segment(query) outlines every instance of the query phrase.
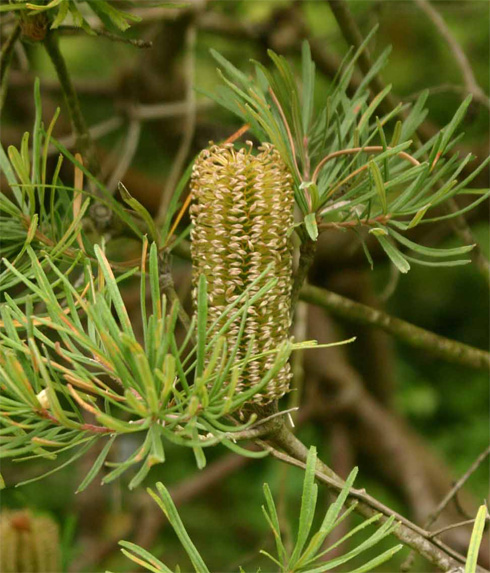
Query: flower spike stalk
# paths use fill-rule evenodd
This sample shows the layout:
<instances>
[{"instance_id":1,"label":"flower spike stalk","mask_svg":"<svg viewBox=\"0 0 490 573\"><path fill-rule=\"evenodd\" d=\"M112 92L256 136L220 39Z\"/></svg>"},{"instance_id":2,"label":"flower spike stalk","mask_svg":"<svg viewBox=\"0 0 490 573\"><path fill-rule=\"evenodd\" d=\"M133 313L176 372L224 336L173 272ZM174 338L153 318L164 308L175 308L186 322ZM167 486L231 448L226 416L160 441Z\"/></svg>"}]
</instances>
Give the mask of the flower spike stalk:
<instances>
[{"instance_id":1,"label":"flower spike stalk","mask_svg":"<svg viewBox=\"0 0 490 573\"><path fill-rule=\"evenodd\" d=\"M214 145L202 151L194 164L191 181L192 205L190 211L193 224L191 247L193 263L193 279L196 292L200 275L205 274L208 286L208 327L216 323L214 329L219 330L224 322L221 318L223 311L248 288L250 298L269 281L275 279L273 286L249 307L243 335L239 341L241 317L236 318L226 334L229 352L238 346L235 364L244 359L249 351L253 357L277 348L288 339L291 319L290 306L292 283L292 245L289 237L293 221L294 194L292 177L275 147L267 143L259 147L257 156L253 154L252 143L247 142L247 147L237 151L232 144ZM274 362L276 355L271 353L248 362L237 383L237 393L260 383ZM291 375L290 367L287 363L266 387L253 397L253 402L262 405L278 399L287 392Z\"/></svg>"}]
</instances>

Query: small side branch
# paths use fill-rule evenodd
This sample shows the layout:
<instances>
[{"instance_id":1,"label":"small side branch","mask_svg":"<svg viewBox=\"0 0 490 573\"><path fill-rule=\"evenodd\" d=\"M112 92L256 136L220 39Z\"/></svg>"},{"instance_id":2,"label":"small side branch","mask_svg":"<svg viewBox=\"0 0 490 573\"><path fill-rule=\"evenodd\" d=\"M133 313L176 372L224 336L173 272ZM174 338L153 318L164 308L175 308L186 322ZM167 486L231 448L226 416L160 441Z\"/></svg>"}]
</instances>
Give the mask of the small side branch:
<instances>
[{"instance_id":1,"label":"small side branch","mask_svg":"<svg viewBox=\"0 0 490 573\"><path fill-rule=\"evenodd\" d=\"M464 474L460 477L429 518L426 524L427 529L433 524L444 510L453 498L455 498L460 490L469 478L480 466L490 454L490 444L477 458Z\"/></svg>"},{"instance_id":2,"label":"small side branch","mask_svg":"<svg viewBox=\"0 0 490 573\"><path fill-rule=\"evenodd\" d=\"M448 27L446 23L440 14L433 5L426 0L414 0L419 7L429 18L447 43L461 72L466 90L469 93L473 95L474 99L479 103L490 109L490 99L484 92L477 82L470 63L462 48Z\"/></svg>"},{"instance_id":3,"label":"small side branch","mask_svg":"<svg viewBox=\"0 0 490 573\"><path fill-rule=\"evenodd\" d=\"M317 242L307 238L301 243L300 250L298 267L295 274L291 298L291 308L294 309L299 298L301 289L308 275L309 270L313 262L317 246Z\"/></svg>"},{"instance_id":4,"label":"small side branch","mask_svg":"<svg viewBox=\"0 0 490 573\"><path fill-rule=\"evenodd\" d=\"M92 30L97 36L105 38L115 42L129 44L137 48L144 49L150 48L153 46L153 42L140 39L127 38L110 32L104 29L96 29L92 28ZM63 26L57 29L61 35L77 35L81 33L86 33L81 28L74 26Z\"/></svg>"},{"instance_id":5,"label":"small side branch","mask_svg":"<svg viewBox=\"0 0 490 573\"><path fill-rule=\"evenodd\" d=\"M164 220L170 199L177 185L182 172L191 147L195 132L196 122L196 98L194 90L195 66L195 55L197 31L196 23L192 22L188 27L186 40L187 50L185 67L186 81L186 113L184 121L182 140L166 183L159 208L157 218L157 222L161 222Z\"/></svg>"},{"instance_id":6,"label":"small side branch","mask_svg":"<svg viewBox=\"0 0 490 573\"><path fill-rule=\"evenodd\" d=\"M354 46L357 50L361 46L363 39L359 29L348 7L346 0L327 0L332 12L347 43ZM358 62L359 67L363 75L367 75L370 71L372 67L372 60L366 48L359 56ZM392 93L388 93L379 107L385 113L391 111L398 105ZM385 87L379 75L375 74L371 80L369 85L373 93L380 93Z\"/></svg>"},{"instance_id":7,"label":"small side branch","mask_svg":"<svg viewBox=\"0 0 490 573\"><path fill-rule=\"evenodd\" d=\"M0 113L3 108L8 86L7 77L14 51L15 45L21 34L21 27L19 22L14 27L11 34L2 47L0 58Z\"/></svg>"},{"instance_id":8,"label":"small side branch","mask_svg":"<svg viewBox=\"0 0 490 573\"><path fill-rule=\"evenodd\" d=\"M359 49L363 42L363 38L355 20L352 15L346 0L327 0L336 19L342 34L348 43ZM490 263L483 253L479 244L475 239L471 229L463 216L459 215L450 220L457 234L465 240L466 244L476 244L470 257L488 284L490 284ZM367 50L363 50L358 59L358 65L364 76L368 74L372 67L372 62ZM392 111L397 107L397 102L390 91L381 103L380 108L385 114ZM376 73L369 84L374 93L380 93L385 87L380 75ZM449 198L445 205L448 212L454 212L458 210L458 206L454 198ZM422 142L428 142L428 136L422 129L421 125L417 130L417 134Z\"/></svg>"},{"instance_id":9,"label":"small side branch","mask_svg":"<svg viewBox=\"0 0 490 573\"><path fill-rule=\"evenodd\" d=\"M44 40L44 45L50 59L55 69L65 98L76 139L78 150L87 161L88 169L96 175L99 171L99 167L91 137L82 113L77 93L73 85L64 57L60 50L58 37L56 32L49 31Z\"/></svg>"},{"instance_id":10,"label":"small side branch","mask_svg":"<svg viewBox=\"0 0 490 573\"><path fill-rule=\"evenodd\" d=\"M429 529L438 518L452 499L456 500L460 490L469 478L479 467L490 454L490 446L488 446L477 458L455 484L433 512L429 516L424 525L425 529ZM469 524L474 523L474 519L470 519L463 522L450 525L430 533L430 538L435 537L451 529ZM414 552L410 552L400 568L403 573L407 573L411 570L415 557Z\"/></svg>"},{"instance_id":11,"label":"small side branch","mask_svg":"<svg viewBox=\"0 0 490 573\"><path fill-rule=\"evenodd\" d=\"M430 533L416 525L392 510L365 492L365 490L351 489L348 498L347 505L356 504L355 510L365 517L371 517L380 512L383 516L380 521L384 521L393 515L398 522L398 526L393 533L398 539L416 551L435 566L444 571L448 571L460 567L465 561L464 557L438 540L431 538ZM268 438L271 454L276 458L291 465L305 469L308 452L308 448L283 425L276 433ZM330 468L320 460L317 460L316 478L328 487L336 491L341 490L344 484L343 480ZM477 567L477 573L484 573L483 568ZM276 448L283 449L283 453Z\"/></svg>"},{"instance_id":12,"label":"small side branch","mask_svg":"<svg viewBox=\"0 0 490 573\"><path fill-rule=\"evenodd\" d=\"M490 370L490 353L436 334L390 315L327 290L307 285L301 289L301 299L309 303L323 308L335 315L359 324L364 324L379 327L397 338L414 347L423 349L440 358L475 369Z\"/></svg>"}]
</instances>

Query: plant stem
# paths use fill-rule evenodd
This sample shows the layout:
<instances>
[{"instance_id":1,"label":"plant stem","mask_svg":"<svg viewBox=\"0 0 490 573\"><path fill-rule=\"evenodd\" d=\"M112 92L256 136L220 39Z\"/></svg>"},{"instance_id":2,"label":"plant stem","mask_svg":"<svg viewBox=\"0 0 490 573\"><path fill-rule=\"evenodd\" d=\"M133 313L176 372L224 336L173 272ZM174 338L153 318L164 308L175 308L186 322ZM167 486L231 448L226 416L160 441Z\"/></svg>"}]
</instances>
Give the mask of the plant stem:
<instances>
[{"instance_id":1,"label":"plant stem","mask_svg":"<svg viewBox=\"0 0 490 573\"><path fill-rule=\"evenodd\" d=\"M307 277L310 268L313 262L318 242L306 237L301 244L300 249L300 253L298 267L295 274L291 298L291 308L293 311L299 298L301 289Z\"/></svg>"},{"instance_id":2,"label":"plant stem","mask_svg":"<svg viewBox=\"0 0 490 573\"><path fill-rule=\"evenodd\" d=\"M80 107L78 96L73 84L64 58L59 47L59 41L57 33L52 31L48 31L43 43L57 74L65 99L69 112L72 125L76 138L76 144L80 153L87 161L88 169L96 176L100 169L96 156L93 143Z\"/></svg>"},{"instance_id":3,"label":"plant stem","mask_svg":"<svg viewBox=\"0 0 490 573\"><path fill-rule=\"evenodd\" d=\"M350 489L347 505L356 504L355 510L365 517L369 518L379 513L383 516L379 522L385 522L389 517L394 516L398 524L393 533L400 541L411 547L430 562L443 571L447 571L461 566L465 562L465 558L438 540L429 538L431 534L392 510L368 494L364 490ZM268 443L272 445L271 454L278 459L284 462L304 469L308 454L308 448L282 424L276 432L267 439ZM316 473L317 479L332 489L338 491L343 488L344 482L336 473L318 458ZM477 573L483 573L484 569L477 567ZM277 451L274 447L282 449L286 454Z\"/></svg>"},{"instance_id":4,"label":"plant stem","mask_svg":"<svg viewBox=\"0 0 490 573\"><path fill-rule=\"evenodd\" d=\"M490 353L444 337L392 316L384 312L356 302L330 291L309 285L305 285L301 291L301 299L311 304L322 307L337 316L356 323L369 325L378 327L393 335L411 346L424 349L432 354L451 362L463 365L475 369L490 370Z\"/></svg>"},{"instance_id":5,"label":"plant stem","mask_svg":"<svg viewBox=\"0 0 490 573\"><path fill-rule=\"evenodd\" d=\"M345 0L328 0L332 12L347 43L353 46L357 49L361 46L363 39L362 35L351 13ZM359 67L363 75L367 75L372 68L372 63L369 51L366 49L359 54L358 63ZM398 105L392 93L388 93L385 98L380 104L379 109L385 113L392 111ZM377 94L383 90L385 86L379 75L374 75L369 84L373 94Z\"/></svg>"},{"instance_id":6,"label":"plant stem","mask_svg":"<svg viewBox=\"0 0 490 573\"><path fill-rule=\"evenodd\" d=\"M8 87L7 77L14 51L15 45L21 34L21 27L19 22L17 22L11 34L2 47L0 59L0 113L2 111Z\"/></svg>"},{"instance_id":7,"label":"plant stem","mask_svg":"<svg viewBox=\"0 0 490 573\"><path fill-rule=\"evenodd\" d=\"M490 109L490 102L488 97L477 82L469 61L461 46L456 39L440 14L434 6L426 0L413 0L428 17L437 29L439 33L448 45L451 51L463 77L465 88L467 92L472 94L475 100L489 109Z\"/></svg>"},{"instance_id":8,"label":"plant stem","mask_svg":"<svg viewBox=\"0 0 490 573\"><path fill-rule=\"evenodd\" d=\"M490 286L490 263L483 253L479 244L475 239L472 231L463 215L458 215L449 220L457 235L467 244L474 244L475 246L471 254L471 258L486 281ZM346 0L327 0L336 19L340 29L346 41L357 49L361 46L363 40L362 35L350 11ZM368 74L372 67L372 62L368 51L364 50L359 56L358 65L364 75ZM380 105L380 109L386 113L393 111L398 103L392 94L388 93ZM385 87L380 75L376 74L369 84L374 93L380 93ZM445 204L445 208L450 214L460 209L454 198L450 198ZM421 142L427 142L428 138L419 126L416 132Z\"/></svg>"}]
</instances>

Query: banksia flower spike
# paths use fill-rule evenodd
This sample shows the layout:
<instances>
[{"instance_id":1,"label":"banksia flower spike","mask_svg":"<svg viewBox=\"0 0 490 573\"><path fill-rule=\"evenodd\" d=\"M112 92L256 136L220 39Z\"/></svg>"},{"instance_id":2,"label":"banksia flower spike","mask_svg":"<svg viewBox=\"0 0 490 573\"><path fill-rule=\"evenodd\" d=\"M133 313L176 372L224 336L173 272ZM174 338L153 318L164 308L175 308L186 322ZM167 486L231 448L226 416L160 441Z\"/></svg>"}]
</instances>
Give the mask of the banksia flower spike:
<instances>
[{"instance_id":1,"label":"banksia flower spike","mask_svg":"<svg viewBox=\"0 0 490 573\"><path fill-rule=\"evenodd\" d=\"M208 286L208 327L217 321L216 330L225 322L220 319L224 310L248 288L252 297L272 278L278 279L276 284L249 308L244 333L239 343L236 361L244 359L251 346L251 356L275 349L287 340L290 323L290 301L292 281L292 248L289 237L293 221L293 207L294 201L292 178L278 152L271 144L262 144L257 155L252 154L252 144L247 141L247 148L235 150L233 144L215 145L202 151L193 168L191 190L194 200L190 210L193 225L191 248L193 263L193 277L196 290L200 275L205 274ZM237 393L259 383L274 363L275 355L270 354L252 361L246 366L237 385ZM265 389L252 398L256 404L266 404L279 398L287 392L291 375L290 367L287 363ZM237 344L241 319L237 318L226 334L228 349L234 348ZM269 266L270 270L261 279L257 280Z\"/></svg>"},{"instance_id":2,"label":"banksia flower spike","mask_svg":"<svg viewBox=\"0 0 490 573\"><path fill-rule=\"evenodd\" d=\"M0 518L0 572L5 573L53 573L61 571L60 544L57 524L50 517L34 516L29 511L2 511Z\"/></svg>"}]
</instances>

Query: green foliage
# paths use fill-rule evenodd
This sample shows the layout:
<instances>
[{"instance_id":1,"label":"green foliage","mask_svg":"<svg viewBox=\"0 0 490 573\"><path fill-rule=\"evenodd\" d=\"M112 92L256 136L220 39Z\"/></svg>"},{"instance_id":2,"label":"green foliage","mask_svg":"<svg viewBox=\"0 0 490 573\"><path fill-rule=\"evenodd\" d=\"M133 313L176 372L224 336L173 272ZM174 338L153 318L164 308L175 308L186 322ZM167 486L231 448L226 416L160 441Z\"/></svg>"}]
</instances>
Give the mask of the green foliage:
<instances>
[{"instance_id":1,"label":"green foliage","mask_svg":"<svg viewBox=\"0 0 490 573\"><path fill-rule=\"evenodd\" d=\"M473 528L464 571L466 573L476 573L477 567L478 556L486 522L488 518L488 512L487 507L484 503L478 511Z\"/></svg>"},{"instance_id":2,"label":"green foliage","mask_svg":"<svg viewBox=\"0 0 490 573\"><path fill-rule=\"evenodd\" d=\"M143 433L145 442L124 462L118 465L103 479L110 482L132 465L142 461L143 465L129 487L139 484L152 466L165 460L162 439L193 448L199 466L206 464L202 448L219 443L246 455L261 456L267 452L247 452L232 441L235 432L248 428L256 421L253 414L241 425L224 419L243 407L255 393L260 391L284 364L293 348L305 346L287 343L272 352L276 357L272 367L257 386L239 393L226 381L236 379L249 361L256 359L252 354L237 362L228 359L224 335L230 322L245 315L251 303L271 287L270 282L247 301L248 291L224 313L227 323L211 336L198 338L198 361L201 345L211 357L203 371L196 370L196 347L187 347L206 319L199 313L182 346L178 347L175 331L178 307L166 308L166 298L159 295L157 250L153 244L150 251L148 275L142 262L141 296L144 338L142 346L138 343L116 280L103 250L95 245L98 267L94 273L89 260L85 260L83 272L78 280L83 283L86 296L79 294L69 277L61 272L47 254L43 257L45 265L57 276L59 292L55 293L41 264L31 247L26 247L34 278L28 279L5 259L6 268L45 304L46 312L33 314L32 300L28 295L23 308L10 296L1 308L0 383L3 391L0 401L3 413L0 457L21 459L36 457L56 458L58 452L78 447L74 459L105 435L111 437L80 489L88 485L104 462L116 436L129 433ZM151 312L146 316L146 279L150 284ZM96 424L85 424L82 414L84 410L95 418Z\"/></svg>"},{"instance_id":3,"label":"green foliage","mask_svg":"<svg viewBox=\"0 0 490 573\"><path fill-rule=\"evenodd\" d=\"M2 262L0 269L0 300L4 302L7 293L15 292L16 302L25 302L23 288L27 285L18 277L33 278L34 274L27 251L29 246L36 252L46 253L67 276L83 268L82 259L84 254L96 263L93 245L94 234L90 222L86 217L91 198L110 209L115 223L122 225L138 238L143 239L143 233L136 222L142 217L137 211L128 213L68 150L53 138L52 134L60 109L56 111L47 129L42 122L42 108L39 81L35 81L34 96L36 113L32 134L25 132L19 149L12 145L6 151L0 144L0 167L12 192L11 196L0 193L0 223L3 233L0 249L0 257L9 261L19 272L11 273ZM74 171L84 175L93 185L99 194L65 185L60 176L60 171L65 158L73 164ZM48 178L48 150L53 144L60 152L56 166L50 180ZM54 291L61 282L43 256L40 261ZM43 300L43 294L28 292L33 303ZM133 204L128 200L129 206L134 209Z\"/></svg>"},{"instance_id":4,"label":"green foliage","mask_svg":"<svg viewBox=\"0 0 490 573\"><path fill-rule=\"evenodd\" d=\"M409 111L407 105L399 104L393 111L380 115L379 109L390 90L390 85L370 100L368 87L371 79L386 63L390 50L384 50L351 98L346 94L356 61L374 34L374 29L356 53L346 57L338 75L323 98L323 106L315 110L315 67L307 42L302 45L302 81L297 80L292 68L285 58L268 50L273 66L272 71L254 61L255 77L245 75L219 54L211 51L220 66L219 72L225 85L218 88L215 94L208 94L247 123L259 140L272 142L280 152L295 179L295 198L303 214L306 234L315 241L320 228L336 227L358 232L359 227L368 227L395 266L402 272L408 272L411 263L434 266L466 264L470 259L453 259L469 252L473 245L447 250L427 248L408 240L400 233L421 224L442 220L456 215L432 215L432 210L457 194L473 194L478 196L471 206L475 206L490 196L487 190L469 190L468 185L488 163L488 158L472 173L458 181L463 169L474 157L470 154L460 161L457 154L448 155L456 140L455 135L471 100L470 96L463 102L448 125L423 145L418 142L416 132L426 116L424 105L428 95L425 91Z\"/></svg>"},{"instance_id":5,"label":"green foliage","mask_svg":"<svg viewBox=\"0 0 490 573\"><path fill-rule=\"evenodd\" d=\"M203 448L220 443L241 454L258 458L268 453L245 450L236 444L237 434L254 426L256 414L244 414L239 422L236 416L284 368L292 349L316 346L314 342L293 344L287 339L281 346L256 354L252 340L247 340L245 356L236 359L238 346L243 344L245 322L250 309L276 285L278 279L269 279L269 266L209 325L205 276L199 282L197 312L181 346L177 341L178 302L168 309L166 297L161 295L163 252L177 200L173 200L162 229L157 229L147 211L122 187L122 198L132 210L126 212L97 179L51 135L58 111L46 131L42 123L39 83L35 84L36 113L33 143L29 150L29 133L25 133L20 149L10 146L7 155L0 146L0 163L14 196L0 195L0 216L10 237L1 246L0 294L4 297L0 305L0 406L2 410L0 437L0 458L27 459L39 458L56 459L59 453L74 450L74 454L49 474L79 458L100 439L109 439L79 488L80 492L91 482L104 465L114 467L104 478L104 483L114 480L131 466L141 463L141 467L130 483L131 489L141 482L154 464L165 462L164 439L193 449L199 468L206 464ZM142 242L141 264L121 266L107 258L105 238L98 235L85 218L91 198L107 206ZM139 276L143 342L139 343L121 293L120 284L135 276ZM119 435L140 433L143 442L122 464L107 461L112 445ZM74 165L76 183L82 174L97 188L98 195L65 185L58 177L64 156ZM271 365L255 384L243 390L236 385L248 364L272 356ZM47 183L47 151L52 142L61 153L51 184ZM241 324L232 346L227 339L228 329ZM139 228L143 224L156 242L149 244ZM95 418L95 423L85 423L84 414ZM178 187L179 196L189 172Z\"/></svg>"},{"instance_id":6,"label":"green foliage","mask_svg":"<svg viewBox=\"0 0 490 573\"><path fill-rule=\"evenodd\" d=\"M75 25L81 28L89 34L93 34L92 28L83 14L84 9L80 6L86 4L90 9L100 20L109 31L120 33L126 31L130 26L130 22L139 22L141 19L133 14L121 10L115 7L112 2L105 0L34 0L30 2L29 0L10 0L10 3L0 6L0 12L19 11L29 17L45 14L49 19L51 29L55 29L65 22L66 18L71 16Z\"/></svg>"},{"instance_id":7,"label":"green foliage","mask_svg":"<svg viewBox=\"0 0 490 573\"><path fill-rule=\"evenodd\" d=\"M309 452L303 486L303 493L296 542L293 549L288 550L282 536L278 515L269 486L264 483L264 492L266 504L262 509L273 534L276 545L276 556L260 551L276 564L280 572L287 573L320 573L342 566L372 547L391 534L396 527L392 517L366 539L343 555L330 560L324 560L327 554L368 526L377 522L382 516L377 514L351 530L337 541L325 548L325 542L328 536L355 508L355 504L351 504L348 509L341 513L357 473L357 467L352 471L336 500L328 509L318 531L311 535L317 500L317 486L315 482L316 450L313 446ZM187 554L196 572L201 573L210 571L187 533L176 508L168 491L162 483L156 483L157 491L147 490L165 514ZM128 558L146 569L155 573L169 573L170 569L144 549L128 541L121 541L122 551ZM391 558L403 546L397 545L351 571L351 573L362 573L371 571Z\"/></svg>"}]
</instances>

